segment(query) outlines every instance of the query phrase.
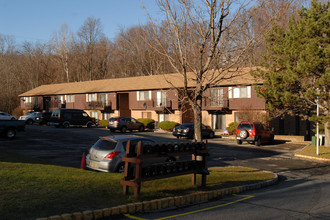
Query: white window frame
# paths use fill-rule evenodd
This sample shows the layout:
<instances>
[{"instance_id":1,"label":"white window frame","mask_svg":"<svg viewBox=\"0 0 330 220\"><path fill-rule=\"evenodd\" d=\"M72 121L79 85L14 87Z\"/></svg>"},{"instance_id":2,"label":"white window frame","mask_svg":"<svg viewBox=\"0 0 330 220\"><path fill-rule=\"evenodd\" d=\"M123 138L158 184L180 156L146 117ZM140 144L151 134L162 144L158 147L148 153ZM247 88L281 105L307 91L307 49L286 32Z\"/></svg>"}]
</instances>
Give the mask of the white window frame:
<instances>
[{"instance_id":1,"label":"white window frame","mask_svg":"<svg viewBox=\"0 0 330 220\"><path fill-rule=\"evenodd\" d=\"M150 100L152 99L152 95L151 90L147 91L137 91L137 101L145 101ZM145 94L148 94L148 97L145 97Z\"/></svg>"},{"instance_id":2,"label":"white window frame","mask_svg":"<svg viewBox=\"0 0 330 220\"><path fill-rule=\"evenodd\" d=\"M108 105L108 94L107 93L103 93L101 95L100 93L100 101L103 103L101 104ZM105 99L101 98L102 97L106 98Z\"/></svg>"},{"instance_id":3,"label":"white window frame","mask_svg":"<svg viewBox=\"0 0 330 220\"><path fill-rule=\"evenodd\" d=\"M97 101L97 93L87 93L86 96L86 102L90 102Z\"/></svg>"},{"instance_id":4,"label":"white window frame","mask_svg":"<svg viewBox=\"0 0 330 220\"><path fill-rule=\"evenodd\" d=\"M22 98L26 101L23 102L28 103L32 103L32 97L26 97Z\"/></svg>"},{"instance_id":5,"label":"white window frame","mask_svg":"<svg viewBox=\"0 0 330 220\"><path fill-rule=\"evenodd\" d=\"M98 112L96 111L91 111L90 114L92 118L98 119Z\"/></svg>"},{"instance_id":6,"label":"white window frame","mask_svg":"<svg viewBox=\"0 0 330 220\"><path fill-rule=\"evenodd\" d=\"M157 107L166 106L166 91L157 91L156 96L156 105Z\"/></svg>"},{"instance_id":7,"label":"white window frame","mask_svg":"<svg viewBox=\"0 0 330 220\"><path fill-rule=\"evenodd\" d=\"M75 95L65 95L65 99L67 103L71 103L75 102Z\"/></svg>"},{"instance_id":8,"label":"white window frame","mask_svg":"<svg viewBox=\"0 0 330 220\"><path fill-rule=\"evenodd\" d=\"M239 86L235 87L229 87L228 90L228 96L230 99L235 98L251 98L251 86ZM242 96L242 90L245 89L246 89L246 95L244 96Z\"/></svg>"}]
</instances>

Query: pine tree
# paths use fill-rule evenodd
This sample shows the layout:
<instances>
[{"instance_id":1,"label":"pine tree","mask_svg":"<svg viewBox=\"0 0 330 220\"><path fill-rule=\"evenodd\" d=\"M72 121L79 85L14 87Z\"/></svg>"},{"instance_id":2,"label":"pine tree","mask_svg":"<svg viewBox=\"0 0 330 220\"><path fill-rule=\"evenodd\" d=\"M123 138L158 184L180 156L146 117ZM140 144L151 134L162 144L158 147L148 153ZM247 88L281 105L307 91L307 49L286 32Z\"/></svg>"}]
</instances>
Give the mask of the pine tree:
<instances>
[{"instance_id":1,"label":"pine tree","mask_svg":"<svg viewBox=\"0 0 330 220\"><path fill-rule=\"evenodd\" d=\"M317 96L319 96L319 102L321 117L313 119L325 124L326 136L326 146L330 145L329 122L329 101L330 73L329 69L330 57L330 49L329 45L330 37L329 19L330 20L329 2L323 4L319 1L313 0L309 9L305 8L299 10L299 19L291 18L288 29L284 30L282 27L274 26L270 32L266 35L267 53L263 56L264 62L260 65L263 67L253 73L256 78L260 78L265 81L264 85L256 88L258 94L266 100L268 110L276 116L285 113L290 113L295 114L303 112L315 112Z\"/></svg>"}]
</instances>

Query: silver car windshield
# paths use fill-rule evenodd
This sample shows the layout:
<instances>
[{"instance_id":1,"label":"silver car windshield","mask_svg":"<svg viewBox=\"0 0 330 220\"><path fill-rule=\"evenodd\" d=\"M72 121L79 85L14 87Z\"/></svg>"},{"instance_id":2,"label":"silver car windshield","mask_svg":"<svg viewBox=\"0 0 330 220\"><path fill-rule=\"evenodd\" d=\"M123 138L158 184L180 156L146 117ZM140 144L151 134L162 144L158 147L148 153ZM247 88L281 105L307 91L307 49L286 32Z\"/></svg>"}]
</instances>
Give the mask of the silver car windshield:
<instances>
[{"instance_id":1,"label":"silver car windshield","mask_svg":"<svg viewBox=\"0 0 330 220\"><path fill-rule=\"evenodd\" d=\"M99 140L95 143L93 147L96 149L105 150L114 150L117 144L117 141L113 140L105 140L101 139Z\"/></svg>"}]
</instances>

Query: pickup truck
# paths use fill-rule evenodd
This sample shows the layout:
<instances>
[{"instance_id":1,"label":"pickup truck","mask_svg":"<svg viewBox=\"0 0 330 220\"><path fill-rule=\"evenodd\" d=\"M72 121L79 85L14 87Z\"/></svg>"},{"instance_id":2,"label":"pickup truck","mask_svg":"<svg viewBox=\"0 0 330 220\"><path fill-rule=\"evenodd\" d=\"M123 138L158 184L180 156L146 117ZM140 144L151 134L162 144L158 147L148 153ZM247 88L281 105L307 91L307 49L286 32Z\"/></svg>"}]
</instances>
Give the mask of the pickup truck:
<instances>
[{"instance_id":1,"label":"pickup truck","mask_svg":"<svg viewBox=\"0 0 330 220\"><path fill-rule=\"evenodd\" d=\"M16 132L19 131L24 131L25 129L25 121L17 120L0 120L0 134L5 135L6 138L12 139L16 136Z\"/></svg>"}]
</instances>

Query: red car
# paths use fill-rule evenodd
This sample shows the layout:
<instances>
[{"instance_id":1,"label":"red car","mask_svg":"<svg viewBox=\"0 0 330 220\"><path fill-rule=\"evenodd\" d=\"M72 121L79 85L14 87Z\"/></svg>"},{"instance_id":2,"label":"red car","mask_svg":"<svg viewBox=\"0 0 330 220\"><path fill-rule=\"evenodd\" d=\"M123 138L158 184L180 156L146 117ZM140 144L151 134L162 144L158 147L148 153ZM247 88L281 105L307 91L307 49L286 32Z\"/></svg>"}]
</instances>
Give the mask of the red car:
<instances>
[{"instance_id":1,"label":"red car","mask_svg":"<svg viewBox=\"0 0 330 220\"><path fill-rule=\"evenodd\" d=\"M236 135L237 144L242 144L244 140L245 142L256 144L254 145L259 146L263 143L270 143L274 141L274 134L272 131L265 129L263 124L258 122L242 122L237 126L235 137Z\"/></svg>"}]
</instances>

